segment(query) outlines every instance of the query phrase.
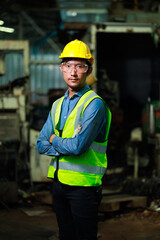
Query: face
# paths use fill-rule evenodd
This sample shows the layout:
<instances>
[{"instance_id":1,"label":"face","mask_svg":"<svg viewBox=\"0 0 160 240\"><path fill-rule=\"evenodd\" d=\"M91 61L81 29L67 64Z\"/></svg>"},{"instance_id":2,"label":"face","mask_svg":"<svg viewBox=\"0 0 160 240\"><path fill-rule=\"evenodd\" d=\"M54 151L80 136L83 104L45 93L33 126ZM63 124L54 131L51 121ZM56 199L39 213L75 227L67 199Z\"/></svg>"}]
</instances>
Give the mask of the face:
<instances>
[{"instance_id":1,"label":"face","mask_svg":"<svg viewBox=\"0 0 160 240\"><path fill-rule=\"evenodd\" d=\"M75 92L79 92L78 91L85 86L86 82L86 77L91 73L92 69L93 68L89 68L87 72L82 73L82 72L75 69L77 68L73 66L70 70L69 72L65 71L64 70L60 64L60 69L63 75L64 80L68 86L69 88L69 90L71 90ZM75 65L80 64L86 64L85 60L81 59L72 59L69 61L67 61L67 64L71 64Z\"/></svg>"}]
</instances>

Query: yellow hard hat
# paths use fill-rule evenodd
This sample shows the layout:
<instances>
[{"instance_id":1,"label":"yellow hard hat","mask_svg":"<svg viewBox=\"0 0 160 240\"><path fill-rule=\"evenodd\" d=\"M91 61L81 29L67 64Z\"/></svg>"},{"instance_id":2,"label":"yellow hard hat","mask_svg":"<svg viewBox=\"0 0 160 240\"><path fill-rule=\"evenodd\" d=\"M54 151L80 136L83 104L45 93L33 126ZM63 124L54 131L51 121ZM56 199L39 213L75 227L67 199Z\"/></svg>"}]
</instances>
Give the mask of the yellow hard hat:
<instances>
[{"instance_id":1,"label":"yellow hard hat","mask_svg":"<svg viewBox=\"0 0 160 240\"><path fill-rule=\"evenodd\" d=\"M94 60L92 55L88 47L85 43L81 41L76 39L76 40L70 42L64 47L63 51L59 57L60 59L67 58L80 58L90 60L90 62L92 65Z\"/></svg>"}]
</instances>

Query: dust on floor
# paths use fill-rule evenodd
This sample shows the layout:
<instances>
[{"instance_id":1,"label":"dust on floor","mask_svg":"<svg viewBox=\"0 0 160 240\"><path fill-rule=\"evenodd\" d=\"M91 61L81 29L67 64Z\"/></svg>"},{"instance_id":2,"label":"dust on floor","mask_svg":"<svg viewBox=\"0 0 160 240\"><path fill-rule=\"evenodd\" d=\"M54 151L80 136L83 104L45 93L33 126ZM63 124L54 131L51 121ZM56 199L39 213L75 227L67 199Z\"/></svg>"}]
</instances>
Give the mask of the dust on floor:
<instances>
[{"instance_id":1,"label":"dust on floor","mask_svg":"<svg viewBox=\"0 0 160 240\"><path fill-rule=\"evenodd\" d=\"M41 205L30 208L24 208L16 207L10 209L10 211L4 208L0 208L0 240L46 240L51 239L51 236L55 236L55 240L58 233L58 228L55 214L52 207L44 205ZM104 219L99 220L99 239L102 240L160 240L160 212L155 212L148 210L140 210L136 209L123 214L119 213L110 216L106 214Z\"/></svg>"}]
</instances>

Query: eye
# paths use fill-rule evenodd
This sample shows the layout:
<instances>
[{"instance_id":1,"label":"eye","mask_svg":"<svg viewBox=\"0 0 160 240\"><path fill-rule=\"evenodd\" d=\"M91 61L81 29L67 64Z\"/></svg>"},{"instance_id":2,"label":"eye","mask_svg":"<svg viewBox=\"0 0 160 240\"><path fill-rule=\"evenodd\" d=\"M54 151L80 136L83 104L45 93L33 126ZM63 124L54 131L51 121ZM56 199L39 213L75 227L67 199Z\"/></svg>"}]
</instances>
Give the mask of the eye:
<instances>
[{"instance_id":1,"label":"eye","mask_svg":"<svg viewBox=\"0 0 160 240\"><path fill-rule=\"evenodd\" d=\"M65 68L70 68L72 66L69 64L64 65L67 67Z\"/></svg>"},{"instance_id":2,"label":"eye","mask_svg":"<svg viewBox=\"0 0 160 240\"><path fill-rule=\"evenodd\" d=\"M84 65L79 64L75 66L78 67L76 68L80 69L84 68Z\"/></svg>"}]
</instances>

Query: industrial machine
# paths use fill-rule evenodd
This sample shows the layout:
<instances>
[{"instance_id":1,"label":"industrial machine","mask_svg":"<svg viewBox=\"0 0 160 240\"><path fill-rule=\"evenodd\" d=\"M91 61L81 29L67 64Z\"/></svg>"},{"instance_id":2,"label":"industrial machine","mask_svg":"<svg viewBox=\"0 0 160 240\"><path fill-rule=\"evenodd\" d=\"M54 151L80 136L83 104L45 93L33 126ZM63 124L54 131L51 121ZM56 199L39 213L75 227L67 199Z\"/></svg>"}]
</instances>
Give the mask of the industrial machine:
<instances>
[{"instance_id":1,"label":"industrial machine","mask_svg":"<svg viewBox=\"0 0 160 240\"><path fill-rule=\"evenodd\" d=\"M152 146L153 151L152 152L152 157L154 174L159 177L160 175L160 103L157 99L157 101L151 101L149 97L148 102L145 106L142 113L142 130L144 138L144 141L148 143L147 144L148 146Z\"/></svg>"},{"instance_id":2,"label":"industrial machine","mask_svg":"<svg viewBox=\"0 0 160 240\"><path fill-rule=\"evenodd\" d=\"M29 61L28 56L29 50L29 46L27 41L0 41L0 50L1 56L0 60L2 64L0 70L1 76L5 74L5 56L11 51L18 51L23 54L24 64L24 77L19 78L7 83L0 85L0 167L0 199L2 203L6 202L10 202L12 203L17 201L18 189L18 183L22 180L19 176L20 171L27 169L27 166L29 157L28 150L29 150L28 145L29 132L28 128L29 124L27 117L28 113L27 100L27 92L29 88L29 67L28 63Z\"/></svg>"}]
</instances>

